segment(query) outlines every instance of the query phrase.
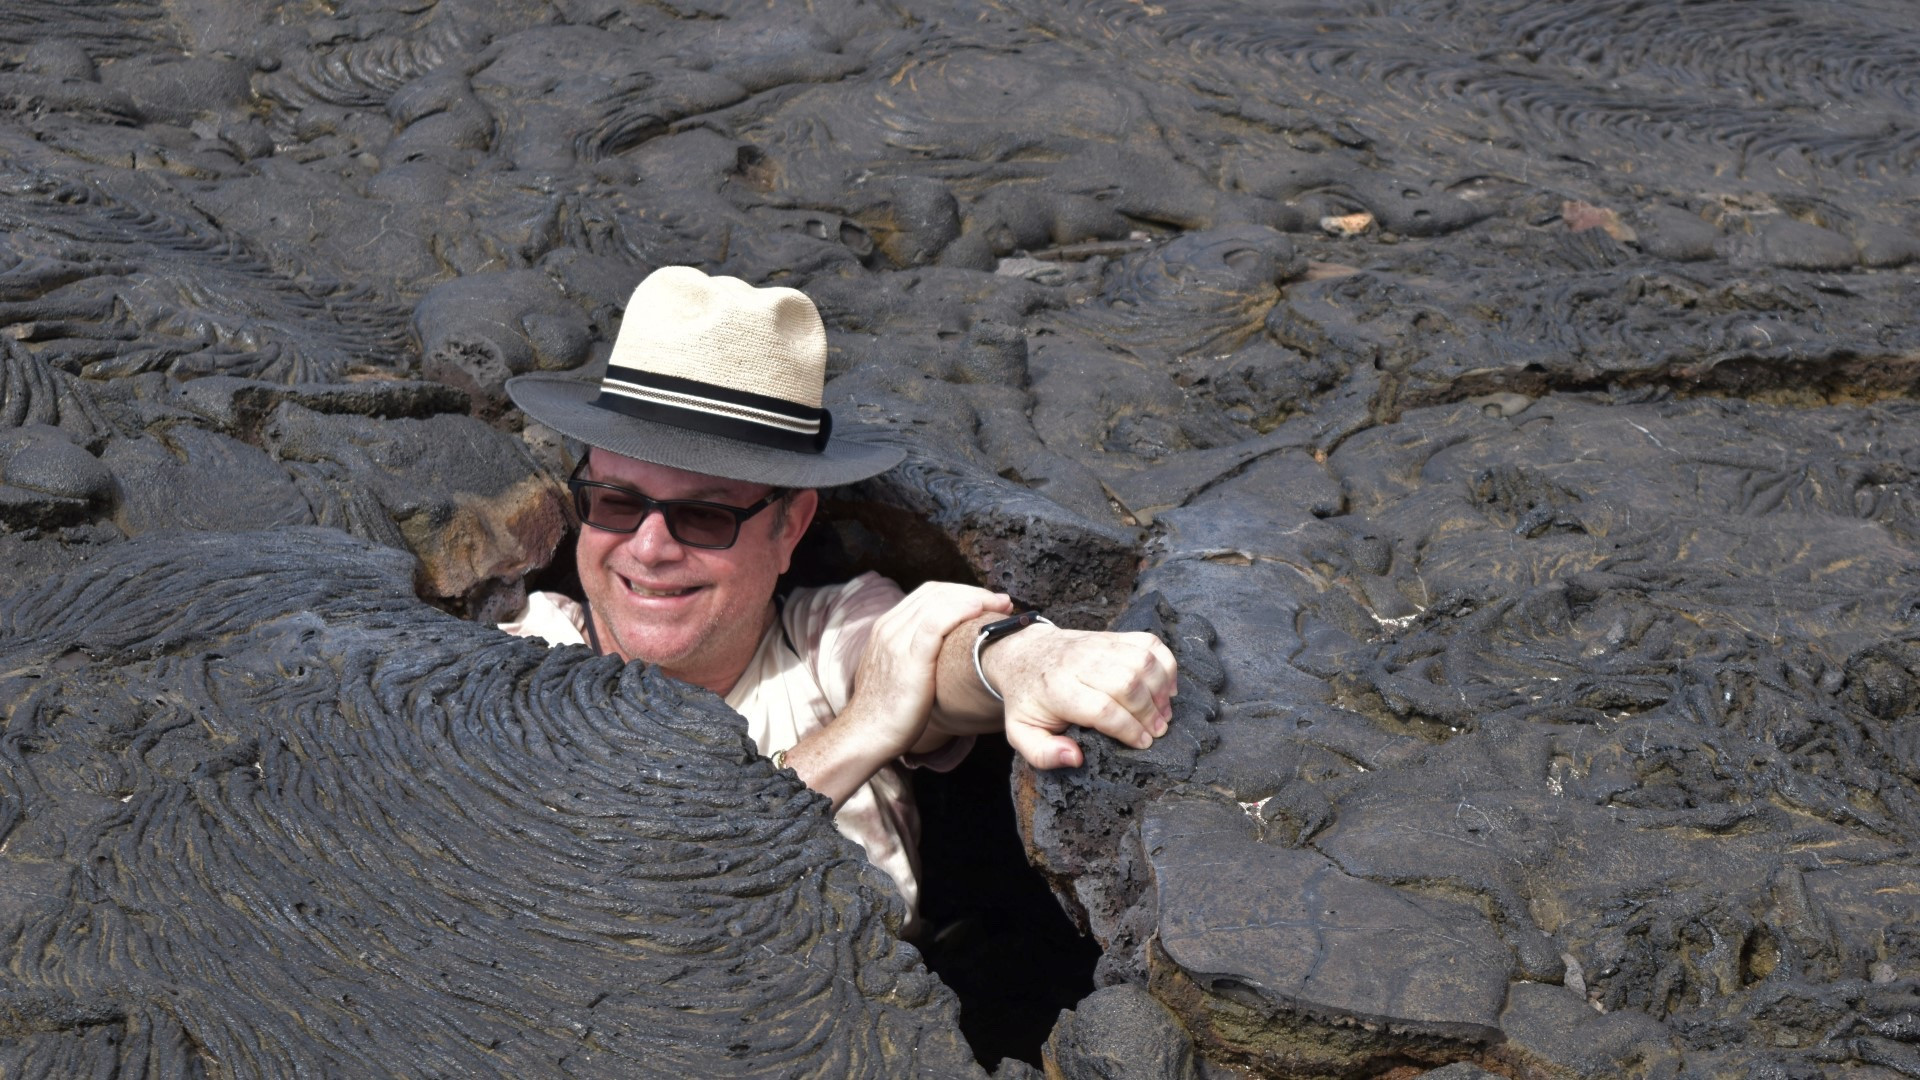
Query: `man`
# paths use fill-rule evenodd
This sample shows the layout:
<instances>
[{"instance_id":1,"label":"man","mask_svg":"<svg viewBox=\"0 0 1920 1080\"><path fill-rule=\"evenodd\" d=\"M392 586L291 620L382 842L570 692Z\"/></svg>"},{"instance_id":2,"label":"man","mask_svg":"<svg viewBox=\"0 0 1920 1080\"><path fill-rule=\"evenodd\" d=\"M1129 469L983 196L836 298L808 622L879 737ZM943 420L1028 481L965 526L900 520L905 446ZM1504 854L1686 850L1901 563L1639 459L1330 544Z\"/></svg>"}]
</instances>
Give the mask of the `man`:
<instances>
[{"instance_id":1,"label":"man","mask_svg":"<svg viewBox=\"0 0 1920 1080\"><path fill-rule=\"evenodd\" d=\"M745 716L757 747L834 803L837 825L898 883L913 918L917 897L913 806L898 762L951 769L978 735L1003 730L1014 749L1037 769L1082 765L1068 727L1090 727L1139 748L1165 732L1175 685L1173 656L1154 636L1060 629L1029 613L1015 619L1007 596L960 584L930 583L907 595L877 574L776 599L775 586L818 507L817 490L875 476L900 462L902 451L832 435L832 416L820 404L825 377L825 332L813 303L793 289L755 287L686 267L666 267L647 277L631 298L602 383L596 386L560 375L528 375L511 380L507 390L526 414L591 448L569 482L583 523L575 559L587 603L536 593L526 617L503 628L658 665L663 673L715 692Z\"/></svg>"}]
</instances>

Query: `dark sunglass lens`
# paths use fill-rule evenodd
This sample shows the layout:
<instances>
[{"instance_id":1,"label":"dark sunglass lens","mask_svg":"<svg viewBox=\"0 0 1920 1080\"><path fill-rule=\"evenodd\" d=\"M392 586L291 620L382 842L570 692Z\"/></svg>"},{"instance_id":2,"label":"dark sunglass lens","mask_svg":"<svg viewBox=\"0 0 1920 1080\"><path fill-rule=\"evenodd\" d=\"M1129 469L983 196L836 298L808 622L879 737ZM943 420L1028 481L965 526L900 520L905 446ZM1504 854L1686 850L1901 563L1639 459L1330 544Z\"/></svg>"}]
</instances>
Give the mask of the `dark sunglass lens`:
<instances>
[{"instance_id":1,"label":"dark sunglass lens","mask_svg":"<svg viewBox=\"0 0 1920 1080\"><path fill-rule=\"evenodd\" d=\"M670 508L668 522L674 535L684 543L703 546L722 547L730 545L736 537L738 524L735 516L721 510L681 504Z\"/></svg>"},{"instance_id":2,"label":"dark sunglass lens","mask_svg":"<svg viewBox=\"0 0 1920 1080\"><path fill-rule=\"evenodd\" d=\"M632 531L639 525L646 511L645 504L627 493L600 487L587 487L576 490L576 502L583 520L598 527L618 531Z\"/></svg>"}]
</instances>

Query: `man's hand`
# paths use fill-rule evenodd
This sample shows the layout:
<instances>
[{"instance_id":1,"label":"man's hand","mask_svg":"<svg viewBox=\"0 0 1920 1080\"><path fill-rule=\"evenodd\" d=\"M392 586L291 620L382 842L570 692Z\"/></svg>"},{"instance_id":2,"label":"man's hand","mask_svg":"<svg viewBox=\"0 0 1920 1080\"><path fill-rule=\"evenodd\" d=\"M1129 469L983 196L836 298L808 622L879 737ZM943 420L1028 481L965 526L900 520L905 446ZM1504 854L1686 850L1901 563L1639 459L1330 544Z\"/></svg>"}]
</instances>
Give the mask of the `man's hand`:
<instances>
[{"instance_id":1,"label":"man's hand","mask_svg":"<svg viewBox=\"0 0 1920 1080\"><path fill-rule=\"evenodd\" d=\"M908 751L930 752L953 737L1003 729L1011 746L1036 769L1076 767L1084 763L1078 744L1063 734L1071 726L1092 728L1129 745L1144 748L1166 732L1176 685L1175 659L1165 645L1152 634L1077 631L1038 623L998 640L980 654L982 670L1004 697L1004 706L983 687L973 665L973 644L979 627L1013 610L1008 596L960 584L928 582L874 622L847 707L830 723L800 740L784 759L809 787L831 798L836 809L878 770Z\"/></svg>"},{"instance_id":2,"label":"man's hand","mask_svg":"<svg viewBox=\"0 0 1920 1080\"><path fill-rule=\"evenodd\" d=\"M855 701L866 713L885 718L873 726L875 734L899 745L894 754L906 753L920 740L937 692L937 664L946 638L960 626L988 613L1007 615L1012 609L1010 597L975 587L951 583L929 582L915 589L902 602L877 619L855 679Z\"/></svg>"},{"instance_id":3,"label":"man's hand","mask_svg":"<svg viewBox=\"0 0 1920 1080\"><path fill-rule=\"evenodd\" d=\"M939 661L946 638L964 624L988 615L1004 615L1012 610L1009 597L974 587L947 583L927 583L876 620L854 680L854 692L845 709L830 723L799 741L785 759L808 787L831 798L836 809L880 768L924 742L939 680ZM937 733L931 741L944 742L948 736Z\"/></svg>"},{"instance_id":4,"label":"man's hand","mask_svg":"<svg viewBox=\"0 0 1920 1080\"><path fill-rule=\"evenodd\" d=\"M1014 749L1034 768L1077 767L1084 763L1078 745L1062 733L1072 726L1093 728L1125 744L1144 749L1166 732L1177 681L1174 656L1153 634L1079 631L1037 624L995 642L981 654L981 665L991 683L1003 694L1006 737Z\"/></svg>"}]
</instances>

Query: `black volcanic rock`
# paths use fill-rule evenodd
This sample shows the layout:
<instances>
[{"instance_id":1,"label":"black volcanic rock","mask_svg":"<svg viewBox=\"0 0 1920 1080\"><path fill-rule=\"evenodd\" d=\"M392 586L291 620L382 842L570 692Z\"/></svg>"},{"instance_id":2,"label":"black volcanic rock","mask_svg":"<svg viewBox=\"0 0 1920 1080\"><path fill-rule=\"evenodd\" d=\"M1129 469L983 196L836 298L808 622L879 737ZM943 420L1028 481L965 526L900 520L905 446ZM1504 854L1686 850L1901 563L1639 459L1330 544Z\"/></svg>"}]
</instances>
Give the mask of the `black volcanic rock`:
<instances>
[{"instance_id":1,"label":"black volcanic rock","mask_svg":"<svg viewBox=\"0 0 1920 1080\"><path fill-rule=\"evenodd\" d=\"M169 534L124 544L113 560L15 592L0 609L10 714L0 756L9 783L0 792L0 933L15 946L0 988L0 1063L10 1077L63 1077L144 1068L166 1075L386 1074L688 1076L721 1069L741 1075L980 1076L953 1026L953 998L890 933L902 914L892 885L831 828L822 800L758 758L740 720L709 695L578 649L555 651L432 611L412 598L409 558L323 529L224 535Z\"/></svg>"},{"instance_id":2,"label":"black volcanic rock","mask_svg":"<svg viewBox=\"0 0 1920 1080\"><path fill-rule=\"evenodd\" d=\"M720 713L645 674L509 642L415 604L487 619L511 609L568 530L559 481L580 449L523 419L499 392L521 370L599 371L632 285L677 262L810 292L830 333L828 401L843 427L908 447L903 468L828 496L809 569L976 580L1069 622L1160 632L1183 665L1172 733L1145 753L1086 736L1086 769L1013 777L1029 857L1101 949L1100 991L1064 1019L1045 1052L1061 1075L1473 1076L1730 1077L1920 1072L1920 912L1913 903L1920 816L1919 182L1920 19L1901 3L1713 0L1683 5L1126 3L1060 0L640 4L617 0L14 0L0 8L0 611L0 921L0 1072L64 1077L114 1067L156 1075L653 1072L663 1075L967 1072L947 998L888 936L866 874L824 838L817 805L759 772ZM614 972L639 899L692 920L632 978ZM747 801L753 830L654 804L677 764L701 774L698 798ZM743 1041L666 999L770 1003L805 974L790 1011L741 1004ZM634 805L589 812L572 792Z\"/></svg>"},{"instance_id":3,"label":"black volcanic rock","mask_svg":"<svg viewBox=\"0 0 1920 1080\"><path fill-rule=\"evenodd\" d=\"M1098 989L1060 1019L1048 1041L1045 1055L1050 1066L1069 1080L1087 1080L1120 1076L1145 1080L1194 1080L1198 1075L1191 1042L1174 1015L1141 988L1125 984Z\"/></svg>"}]
</instances>

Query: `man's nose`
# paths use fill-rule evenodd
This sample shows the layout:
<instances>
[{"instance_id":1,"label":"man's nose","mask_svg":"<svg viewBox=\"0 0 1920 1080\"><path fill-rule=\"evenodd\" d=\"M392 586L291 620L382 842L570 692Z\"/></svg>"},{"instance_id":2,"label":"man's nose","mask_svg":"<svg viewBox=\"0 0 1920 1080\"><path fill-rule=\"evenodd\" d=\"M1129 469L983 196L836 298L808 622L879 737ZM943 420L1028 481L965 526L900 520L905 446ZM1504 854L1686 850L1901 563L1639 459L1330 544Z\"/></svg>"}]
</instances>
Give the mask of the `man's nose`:
<instances>
[{"instance_id":1,"label":"man's nose","mask_svg":"<svg viewBox=\"0 0 1920 1080\"><path fill-rule=\"evenodd\" d=\"M665 514L656 508L650 508L636 530L627 539L626 544L635 556L653 562L670 561L681 557L685 550L672 535L667 525Z\"/></svg>"}]
</instances>

